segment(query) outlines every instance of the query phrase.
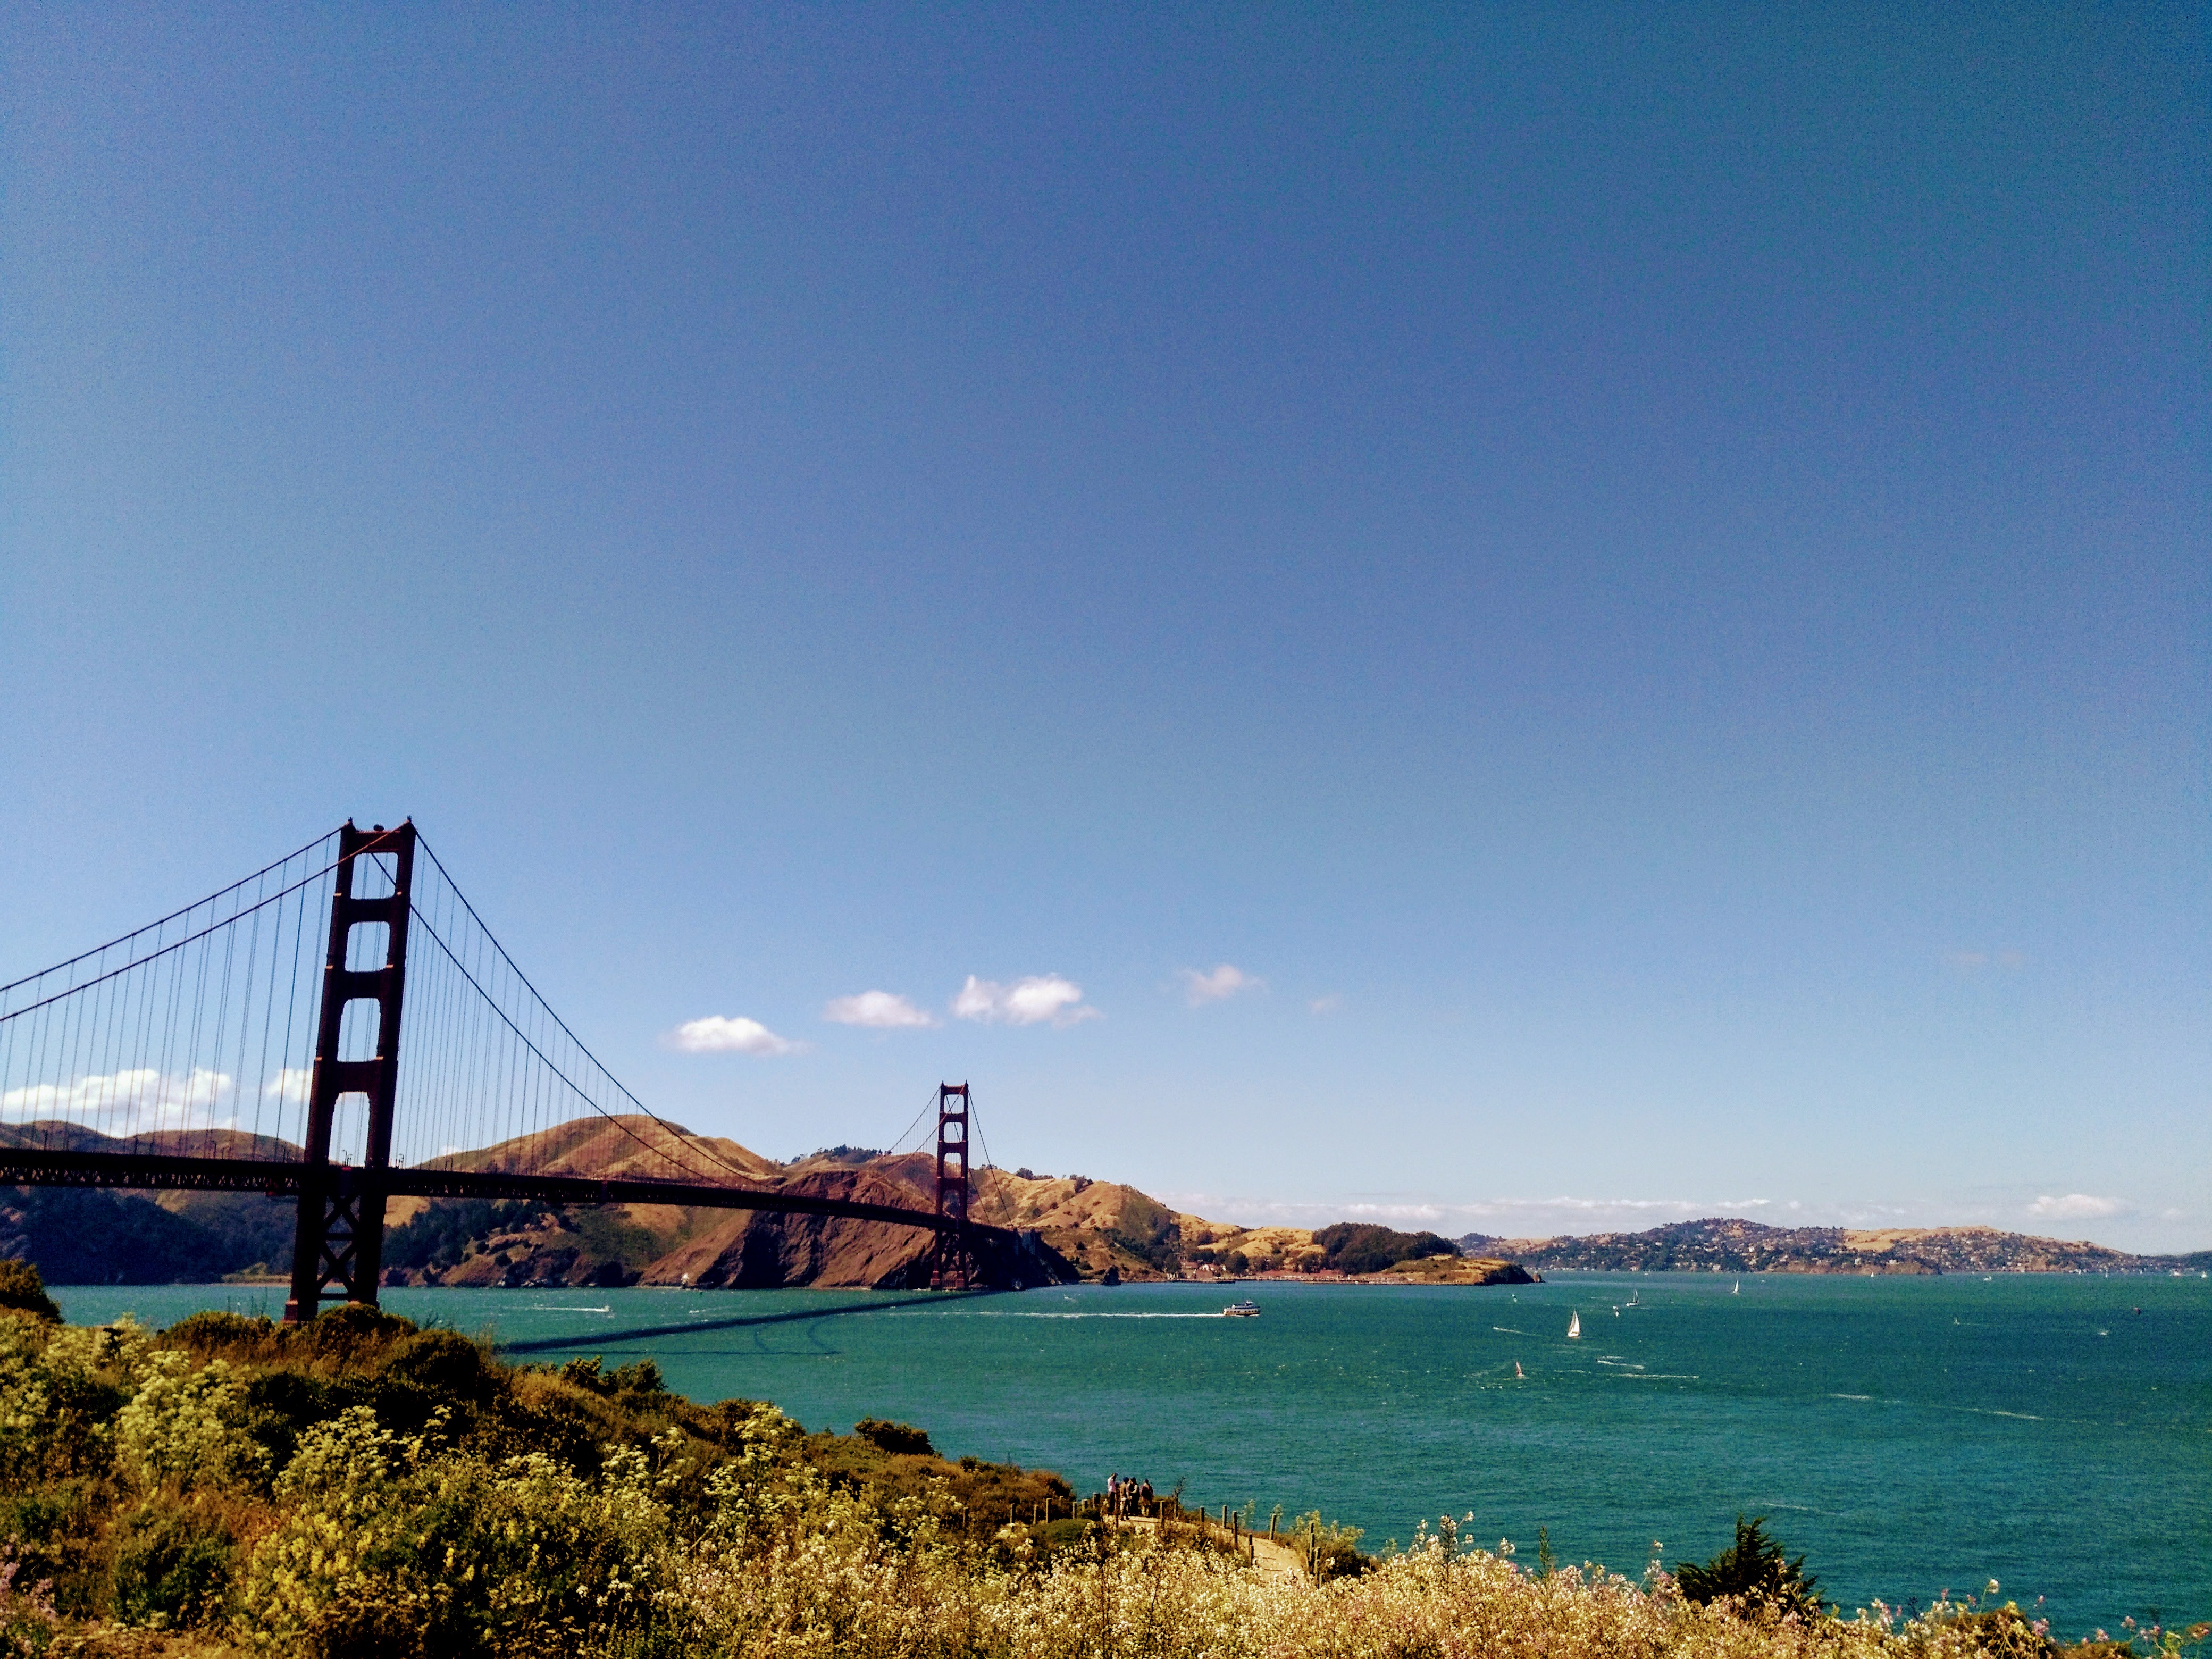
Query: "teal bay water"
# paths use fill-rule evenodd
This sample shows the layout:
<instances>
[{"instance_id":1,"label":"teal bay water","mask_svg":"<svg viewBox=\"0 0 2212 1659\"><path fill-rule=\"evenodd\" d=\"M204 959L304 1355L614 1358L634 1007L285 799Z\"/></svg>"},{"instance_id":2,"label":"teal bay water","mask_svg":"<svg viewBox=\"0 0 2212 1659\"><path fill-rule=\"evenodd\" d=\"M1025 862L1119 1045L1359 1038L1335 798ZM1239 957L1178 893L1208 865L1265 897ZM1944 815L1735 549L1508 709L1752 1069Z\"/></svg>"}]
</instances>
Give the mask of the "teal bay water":
<instances>
[{"instance_id":1,"label":"teal bay water","mask_svg":"<svg viewBox=\"0 0 2212 1659\"><path fill-rule=\"evenodd\" d=\"M2057 1633L2212 1616L2212 1283L2201 1279L1746 1277L1633 1275L1577 1274L1513 1290L1252 1285L1260 1319L1220 1319L1224 1291L1197 1285L1079 1286L952 1301L850 1292L395 1291L390 1310L519 1346L520 1359L652 1357L684 1395L768 1399L815 1430L886 1415L926 1426L942 1451L1054 1468L1088 1492L1116 1468L1200 1502L1316 1510L1365 1529L1367 1547L1408 1537L1419 1517L1474 1513L1475 1537L1510 1539L1530 1559L1544 1525L1559 1556L1638 1573L1659 1540L1668 1560L1705 1558L1727 1542L1736 1512L1761 1513L1845 1607L1978 1590L1991 1577L2025 1607L2043 1595ZM106 1321L127 1310L158 1325L202 1306L275 1313L283 1292L229 1287L64 1287L55 1293L73 1322ZM1577 1310L1584 1339L1565 1337Z\"/></svg>"}]
</instances>

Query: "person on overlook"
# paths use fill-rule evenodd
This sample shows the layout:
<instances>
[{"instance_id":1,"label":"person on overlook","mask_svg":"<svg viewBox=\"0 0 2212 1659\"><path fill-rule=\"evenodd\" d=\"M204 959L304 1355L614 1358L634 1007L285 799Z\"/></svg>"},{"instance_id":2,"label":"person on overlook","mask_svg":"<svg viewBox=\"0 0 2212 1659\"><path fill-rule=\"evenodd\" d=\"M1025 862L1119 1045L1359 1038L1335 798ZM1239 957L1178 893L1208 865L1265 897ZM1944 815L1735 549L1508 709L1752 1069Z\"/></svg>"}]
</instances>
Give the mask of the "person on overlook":
<instances>
[{"instance_id":1,"label":"person on overlook","mask_svg":"<svg viewBox=\"0 0 2212 1659\"><path fill-rule=\"evenodd\" d=\"M1154 1490L1147 1478L1140 1483L1138 1494L1141 1510L1146 1515L1154 1514Z\"/></svg>"}]
</instances>

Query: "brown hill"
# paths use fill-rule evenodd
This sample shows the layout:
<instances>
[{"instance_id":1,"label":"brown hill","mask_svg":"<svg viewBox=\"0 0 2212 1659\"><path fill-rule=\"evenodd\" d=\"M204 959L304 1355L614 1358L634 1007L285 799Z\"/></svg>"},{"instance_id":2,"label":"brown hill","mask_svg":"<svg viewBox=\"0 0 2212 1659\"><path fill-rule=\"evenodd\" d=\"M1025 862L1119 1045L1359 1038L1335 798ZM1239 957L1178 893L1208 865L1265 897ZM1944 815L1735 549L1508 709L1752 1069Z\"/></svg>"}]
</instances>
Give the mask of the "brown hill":
<instances>
[{"instance_id":1,"label":"brown hill","mask_svg":"<svg viewBox=\"0 0 2212 1659\"><path fill-rule=\"evenodd\" d=\"M762 1212L724 1212L718 1221L644 1269L644 1283L667 1285L685 1284L703 1288L778 1288L793 1285L903 1287L925 1276L934 1236L927 1231L844 1218ZM920 1207L911 1189L864 1168L813 1171L775 1182L780 1188L853 1201Z\"/></svg>"},{"instance_id":2,"label":"brown hill","mask_svg":"<svg viewBox=\"0 0 2212 1659\"><path fill-rule=\"evenodd\" d=\"M1038 1176L985 1165L975 1171L969 1212L974 1219L993 1226L1033 1231L1083 1279L1156 1280L1176 1276L1182 1269L1182 1239L1176 1213L1133 1187L1080 1176ZM933 1202L934 1159L929 1152L872 1158L866 1167L905 1186L925 1204Z\"/></svg>"},{"instance_id":3,"label":"brown hill","mask_svg":"<svg viewBox=\"0 0 2212 1659\"><path fill-rule=\"evenodd\" d=\"M113 1137L76 1123L58 1121L39 1121L16 1124L0 1123L0 1146L112 1153L136 1151L160 1156L246 1158L274 1161L294 1161L301 1157L301 1148L287 1140L234 1129L150 1131L128 1139Z\"/></svg>"},{"instance_id":4,"label":"brown hill","mask_svg":"<svg viewBox=\"0 0 2212 1659\"><path fill-rule=\"evenodd\" d=\"M678 1205L620 1204L557 1211L544 1205L393 1200L387 1220L407 1230L386 1244L387 1278L398 1282L447 1285L653 1284L760 1288L808 1285L827 1287L884 1287L910 1284L925 1273L933 1237L928 1231L884 1222ZM555 1173L595 1178L666 1178L680 1173L926 1211L933 1208L933 1159L820 1155L782 1165L727 1139L704 1137L643 1117L576 1121L496 1146L435 1160L443 1168ZM1074 1275L1074 1268L1054 1260L1048 1241L1045 1249L994 1253L985 1265L993 1283L1048 1283ZM979 1200L975 1219L1001 1225ZM979 1200L993 1171L978 1171Z\"/></svg>"}]
</instances>

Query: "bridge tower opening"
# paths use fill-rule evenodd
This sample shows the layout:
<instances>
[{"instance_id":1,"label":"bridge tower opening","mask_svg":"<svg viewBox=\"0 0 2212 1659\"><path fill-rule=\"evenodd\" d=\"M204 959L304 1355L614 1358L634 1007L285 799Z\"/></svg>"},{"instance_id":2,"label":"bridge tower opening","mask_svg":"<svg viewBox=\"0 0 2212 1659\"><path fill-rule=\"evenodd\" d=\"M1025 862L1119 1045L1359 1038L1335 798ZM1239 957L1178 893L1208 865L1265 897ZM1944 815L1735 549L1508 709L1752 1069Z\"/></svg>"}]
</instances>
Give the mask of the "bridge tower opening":
<instances>
[{"instance_id":1,"label":"bridge tower opening","mask_svg":"<svg viewBox=\"0 0 2212 1659\"><path fill-rule=\"evenodd\" d=\"M393 830L358 830L349 819L341 829L316 1045L312 1068L291 1285L283 1318L288 1325L313 1319L325 1299L376 1304L381 1271L386 1188L393 1128L408 927L416 836L410 818ZM365 1129L359 1167L331 1164L331 1139L340 1100L349 1094L366 1097ZM346 1009L373 1004L376 1030L370 1055L345 1058ZM381 924L385 958L379 967L356 969L348 965L355 929ZM356 896L357 873L372 854L390 856L391 891L380 896ZM380 862L370 883L382 885Z\"/></svg>"},{"instance_id":2,"label":"bridge tower opening","mask_svg":"<svg viewBox=\"0 0 2212 1659\"><path fill-rule=\"evenodd\" d=\"M940 1084L938 1097L939 1116L936 1159L935 1212L939 1220L931 1261L930 1288L969 1290L977 1275L972 1243L967 1231L971 1188L969 1154L969 1085Z\"/></svg>"}]
</instances>

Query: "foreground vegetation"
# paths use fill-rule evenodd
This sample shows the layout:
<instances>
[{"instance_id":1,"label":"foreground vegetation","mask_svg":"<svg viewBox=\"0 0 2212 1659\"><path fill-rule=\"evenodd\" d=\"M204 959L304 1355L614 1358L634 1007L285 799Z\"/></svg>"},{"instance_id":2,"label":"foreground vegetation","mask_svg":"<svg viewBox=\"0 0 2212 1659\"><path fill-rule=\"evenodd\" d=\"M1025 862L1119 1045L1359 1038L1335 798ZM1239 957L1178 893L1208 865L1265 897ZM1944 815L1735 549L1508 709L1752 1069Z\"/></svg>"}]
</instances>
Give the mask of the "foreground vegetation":
<instances>
[{"instance_id":1,"label":"foreground vegetation","mask_svg":"<svg viewBox=\"0 0 2212 1659\"><path fill-rule=\"evenodd\" d=\"M937 1455L921 1430L871 1420L850 1436L809 1435L771 1406L737 1401L699 1407L666 1392L653 1364L509 1367L460 1335L349 1308L294 1330L230 1315L199 1314L166 1332L63 1327L25 1269L0 1279L0 1653L294 1656L601 1655L1261 1656L1689 1659L1923 1659L2056 1652L2046 1635L2013 1610L1945 1605L1907 1621L1881 1609L1844 1621L1820 1613L1798 1565L1784 1560L1753 1522L1691 1588L1654 1565L1640 1580L1471 1548L1448 1518L1385 1560L1370 1563L1310 1516L1304 1571L1283 1550L1249 1563L1212 1530L1102 1525L1070 1514L1076 1496L1057 1475Z\"/></svg>"}]
</instances>

